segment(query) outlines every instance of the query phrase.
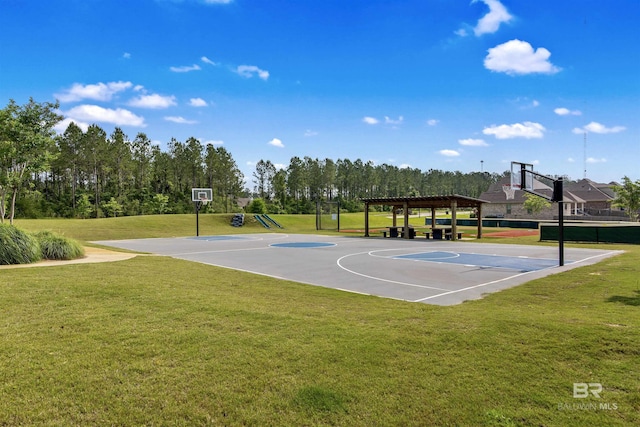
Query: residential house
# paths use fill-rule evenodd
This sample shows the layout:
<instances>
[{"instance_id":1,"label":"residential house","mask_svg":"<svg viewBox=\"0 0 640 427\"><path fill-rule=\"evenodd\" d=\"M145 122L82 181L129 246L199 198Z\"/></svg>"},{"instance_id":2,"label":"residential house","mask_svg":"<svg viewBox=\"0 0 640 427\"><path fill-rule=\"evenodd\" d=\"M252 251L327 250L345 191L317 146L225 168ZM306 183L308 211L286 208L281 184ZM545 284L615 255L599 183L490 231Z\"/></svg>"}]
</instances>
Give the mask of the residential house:
<instances>
[{"instance_id":1,"label":"residential house","mask_svg":"<svg viewBox=\"0 0 640 427\"><path fill-rule=\"evenodd\" d=\"M587 217L593 216L598 220L623 220L624 212L620 209L612 206L612 200L616 197L611 187L616 183L608 184L595 183L587 178L576 182L565 182L563 196L563 211L565 218L574 219L590 219ZM531 212L524 208L527 193L523 191L515 191L514 199L508 199L503 187L510 187L510 177L506 177L491 185L488 190L481 194L478 198L489 202L483 205L483 217L542 219L553 219L558 217L558 206L552 203L550 207L536 214ZM550 198L553 193L553 188L534 178L533 183L534 191Z\"/></svg>"}]
</instances>

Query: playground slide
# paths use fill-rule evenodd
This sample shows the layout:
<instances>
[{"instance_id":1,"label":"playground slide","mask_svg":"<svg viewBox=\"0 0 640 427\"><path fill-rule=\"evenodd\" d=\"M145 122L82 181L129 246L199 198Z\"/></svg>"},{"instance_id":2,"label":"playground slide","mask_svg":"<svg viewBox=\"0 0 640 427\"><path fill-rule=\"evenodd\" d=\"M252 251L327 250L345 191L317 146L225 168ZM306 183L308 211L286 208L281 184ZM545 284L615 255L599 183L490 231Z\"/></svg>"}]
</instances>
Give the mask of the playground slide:
<instances>
[{"instance_id":1,"label":"playground slide","mask_svg":"<svg viewBox=\"0 0 640 427\"><path fill-rule=\"evenodd\" d=\"M267 214L263 214L263 217L267 219L268 221L274 225L279 228L283 228L282 226L268 215Z\"/></svg>"},{"instance_id":2,"label":"playground slide","mask_svg":"<svg viewBox=\"0 0 640 427\"><path fill-rule=\"evenodd\" d=\"M268 229L271 228L260 215L254 215L254 216L258 222L262 224L264 227Z\"/></svg>"}]
</instances>

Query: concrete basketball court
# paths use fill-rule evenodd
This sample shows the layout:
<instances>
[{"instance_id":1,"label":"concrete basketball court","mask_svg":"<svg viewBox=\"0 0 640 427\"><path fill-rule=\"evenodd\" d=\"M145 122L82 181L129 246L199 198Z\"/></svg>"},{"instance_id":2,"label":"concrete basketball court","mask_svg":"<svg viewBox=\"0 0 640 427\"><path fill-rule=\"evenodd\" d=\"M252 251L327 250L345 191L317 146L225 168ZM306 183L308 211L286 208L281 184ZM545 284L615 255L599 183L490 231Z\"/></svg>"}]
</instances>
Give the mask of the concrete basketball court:
<instances>
[{"instance_id":1,"label":"concrete basketball court","mask_svg":"<svg viewBox=\"0 0 640 427\"><path fill-rule=\"evenodd\" d=\"M558 268L558 247L476 243L457 241L438 241L422 239L371 238L274 233L103 241L94 242L102 245L160 255L259 274L292 281L346 291L416 302L444 305L452 305L468 300L481 298L483 294L494 292L515 286L531 280L597 262L621 251L565 248L565 266Z\"/></svg>"}]
</instances>

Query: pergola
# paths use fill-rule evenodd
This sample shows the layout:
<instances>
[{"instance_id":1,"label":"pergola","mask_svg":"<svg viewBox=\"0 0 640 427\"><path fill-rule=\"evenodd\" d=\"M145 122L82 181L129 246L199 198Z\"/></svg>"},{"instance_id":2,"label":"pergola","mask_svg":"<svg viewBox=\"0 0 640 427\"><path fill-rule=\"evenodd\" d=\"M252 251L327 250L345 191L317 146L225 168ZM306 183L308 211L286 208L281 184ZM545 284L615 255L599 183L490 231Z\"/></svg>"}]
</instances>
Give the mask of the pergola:
<instances>
[{"instance_id":1,"label":"pergola","mask_svg":"<svg viewBox=\"0 0 640 427\"><path fill-rule=\"evenodd\" d=\"M452 213L452 239L457 239L456 212L458 208L476 208L477 212L478 224L477 238L482 238L482 204L487 202L483 200L473 198L459 195L447 195L443 196L407 197L371 198L363 198L362 200L365 204L365 237L369 237L369 205L381 205L392 206L393 218L393 227L397 226L397 217L396 213L398 209L402 209L404 218L404 227L406 231L409 226L409 210L417 208L431 208L432 227L436 227L436 209L450 209ZM410 238L410 233L404 233L404 238Z\"/></svg>"}]
</instances>

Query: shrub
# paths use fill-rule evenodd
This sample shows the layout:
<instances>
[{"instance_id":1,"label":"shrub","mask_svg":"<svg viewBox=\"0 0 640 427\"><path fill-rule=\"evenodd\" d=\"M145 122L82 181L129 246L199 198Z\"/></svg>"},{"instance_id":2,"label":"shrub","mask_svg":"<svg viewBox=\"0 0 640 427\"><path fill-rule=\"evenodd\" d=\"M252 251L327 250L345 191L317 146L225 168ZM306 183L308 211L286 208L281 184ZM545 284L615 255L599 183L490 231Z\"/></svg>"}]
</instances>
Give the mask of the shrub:
<instances>
[{"instance_id":1,"label":"shrub","mask_svg":"<svg viewBox=\"0 0 640 427\"><path fill-rule=\"evenodd\" d=\"M13 264L26 264L35 262L41 259L41 252L38 240L33 236L14 226L6 224L0 224L0 264L4 265Z\"/></svg>"},{"instance_id":2,"label":"shrub","mask_svg":"<svg viewBox=\"0 0 640 427\"><path fill-rule=\"evenodd\" d=\"M266 213L266 205L263 199L254 199L247 207L247 212L250 213L262 214Z\"/></svg>"},{"instance_id":3,"label":"shrub","mask_svg":"<svg viewBox=\"0 0 640 427\"><path fill-rule=\"evenodd\" d=\"M39 242L41 250L42 258L49 260L67 260L76 259L84 256L84 248L76 241L49 231L40 231L34 235Z\"/></svg>"}]
</instances>

